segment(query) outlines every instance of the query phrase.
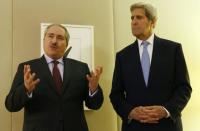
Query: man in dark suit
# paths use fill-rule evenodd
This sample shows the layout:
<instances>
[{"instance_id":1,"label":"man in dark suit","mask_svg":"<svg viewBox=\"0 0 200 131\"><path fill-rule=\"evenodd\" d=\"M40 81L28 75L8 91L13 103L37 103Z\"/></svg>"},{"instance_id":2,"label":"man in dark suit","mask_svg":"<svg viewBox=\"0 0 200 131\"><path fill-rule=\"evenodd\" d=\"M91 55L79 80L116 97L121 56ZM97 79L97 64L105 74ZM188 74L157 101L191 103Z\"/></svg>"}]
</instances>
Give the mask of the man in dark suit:
<instances>
[{"instance_id":1,"label":"man in dark suit","mask_svg":"<svg viewBox=\"0 0 200 131\"><path fill-rule=\"evenodd\" d=\"M53 24L48 26L45 32L44 39L44 50L45 54L40 58L28 61L20 64L16 74L10 91L6 98L5 105L7 109L11 112L15 112L20 110L24 107L24 120L23 131L88 131L88 128L84 114L84 110L83 103L85 101L86 106L91 109L96 109L100 108L103 102L103 95L102 90L98 84L99 79L102 72L102 67L97 67L94 71L90 72L89 71L87 64L71 59L63 57L65 51L67 47L69 39L69 35L67 29L61 25L57 24Z\"/></svg>"},{"instance_id":2,"label":"man in dark suit","mask_svg":"<svg viewBox=\"0 0 200 131\"><path fill-rule=\"evenodd\" d=\"M186 105L191 95L192 90L189 81L188 73L182 49L180 44L175 42L157 37L154 33L152 33L154 27L157 19L155 8L149 4L137 3L131 6L131 20L132 33L137 39L135 42L117 53L113 79L112 88L110 96L111 102L115 110L122 120L122 131L182 131L181 112Z\"/></svg>"}]
</instances>

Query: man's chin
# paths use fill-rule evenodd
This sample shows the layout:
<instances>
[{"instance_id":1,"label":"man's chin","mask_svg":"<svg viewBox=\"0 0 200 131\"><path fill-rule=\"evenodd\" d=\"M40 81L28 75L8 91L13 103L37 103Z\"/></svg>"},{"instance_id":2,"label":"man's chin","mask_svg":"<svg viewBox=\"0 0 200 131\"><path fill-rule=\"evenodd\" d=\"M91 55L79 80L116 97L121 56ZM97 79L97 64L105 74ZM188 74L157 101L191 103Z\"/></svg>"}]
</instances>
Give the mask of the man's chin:
<instances>
[{"instance_id":1,"label":"man's chin","mask_svg":"<svg viewBox=\"0 0 200 131\"><path fill-rule=\"evenodd\" d=\"M133 33L132 32L133 36L138 37L141 35L138 33Z\"/></svg>"},{"instance_id":2,"label":"man's chin","mask_svg":"<svg viewBox=\"0 0 200 131\"><path fill-rule=\"evenodd\" d=\"M132 34L135 36L137 36L141 35L141 33L137 31L133 31L135 32L132 31Z\"/></svg>"},{"instance_id":3,"label":"man's chin","mask_svg":"<svg viewBox=\"0 0 200 131\"><path fill-rule=\"evenodd\" d=\"M56 54L49 54L48 56L53 59L56 60L62 57L63 56L60 56Z\"/></svg>"}]
</instances>

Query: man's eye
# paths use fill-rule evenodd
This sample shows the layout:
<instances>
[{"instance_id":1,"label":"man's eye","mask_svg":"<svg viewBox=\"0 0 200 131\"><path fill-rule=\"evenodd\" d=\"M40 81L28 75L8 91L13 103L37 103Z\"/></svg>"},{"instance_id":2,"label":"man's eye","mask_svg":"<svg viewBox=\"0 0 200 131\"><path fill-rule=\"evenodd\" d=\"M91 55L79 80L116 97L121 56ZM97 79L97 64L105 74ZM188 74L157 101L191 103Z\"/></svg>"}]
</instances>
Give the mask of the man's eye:
<instances>
[{"instance_id":1,"label":"man's eye","mask_svg":"<svg viewBox=\"0 0 200 131\"><path fill-rule=\"evenodd\" d=\"M53 38L55 36L53 35L48 35L49 38Z\"/></svg>"},{"instance_id":2,"label":"man's eye","mask_svg":"<svg viewBox=\"0 0 200 131\"><path fill-rule=\"evenodd\" d=\"M57 37L57 39L62 40L64 40L64 37Z\"/></svg>"},{"instance_id":3,"label":"man's eye","mask_svg":"<svg viewBox=\"0 0 200 131\"><path fill-rule=\"evenodd\" d=\"M137 16L137 20L138 18L139 20L143 18L142 16Z\"/></svg>"},{"instance_id":4,"label":"man's eye","mask_svg":"<svg viewBox=\"0 0 200 131\"><path fill-rule=\"evenodd\" d=\"M134 18L134 16L131 16L131 20L135 19Z\"/></svg>"}]
</instances>

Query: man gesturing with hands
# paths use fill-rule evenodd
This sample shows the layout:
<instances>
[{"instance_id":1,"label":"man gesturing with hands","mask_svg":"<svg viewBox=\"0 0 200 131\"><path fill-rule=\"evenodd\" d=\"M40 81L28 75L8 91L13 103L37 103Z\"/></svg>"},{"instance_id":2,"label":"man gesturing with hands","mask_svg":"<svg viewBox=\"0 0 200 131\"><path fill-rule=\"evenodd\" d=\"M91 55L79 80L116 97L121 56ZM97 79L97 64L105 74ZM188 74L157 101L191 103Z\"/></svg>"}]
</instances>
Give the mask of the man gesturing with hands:
<instances>
[{"instance_id":1,"label":"man gesturing with hands","mask_svg":"<svg viewBox=\"0 0 200 131\"><path fill-rule=\"evenodd\" d=\"M24 118L23 131L88 131L88 128L85 117L84 112L83 102L85 102L86 106L91 109L99 109L103 102L103 95L102 90L98 83L99 83L100 76L102 73L102 67L98 67L93 71L90 72L87 64L79 61L64 57L65 50L67 49L69 38L69 34L67 30L64 26L57 24L53 24L48 26L45 32L43 42L44 55L40 58L32 60L19 64L17 72L13 81L11 89L9 93L6 98L5 105L7 109L11 112L15 112L20 110L24 107Z\"/></svg>"},{"instance_id":2,"label":"man gesturing with hands","mask_svg":"<svg viewBox=\"0 0 200 131\"><path fill-rule=\"evenodd\" d=\"M24 83L27 93L29 94L34 90L36 86L39 82L41 80L37 79L35 81L35 78L36 74L34 73L31 74L31 70L30 65L24 65Z\"/></svg>"}]
</instances>

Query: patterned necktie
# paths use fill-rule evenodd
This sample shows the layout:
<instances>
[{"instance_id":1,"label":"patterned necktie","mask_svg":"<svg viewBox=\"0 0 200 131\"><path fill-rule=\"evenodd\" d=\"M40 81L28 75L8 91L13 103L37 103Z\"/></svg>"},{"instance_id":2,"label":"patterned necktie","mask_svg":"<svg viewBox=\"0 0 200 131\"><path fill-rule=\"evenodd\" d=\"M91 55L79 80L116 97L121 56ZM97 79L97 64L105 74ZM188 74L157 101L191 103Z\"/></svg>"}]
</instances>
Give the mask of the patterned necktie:
<instances>
[{"instance_id":1,"label":"patterned necktie","mask_svg":"<svg viewBox=\"0 0 200 131\"><path fill-rule=\"evenodd\" d=\"M148 84L148 80L150 67L150 60L147 48L148 44L148 42L144 41L142 43L143 47L143 51L141 61L143 73L144 79L147 87Z\"/></svg>"},{"instance_id":2,"label":"patterned necktie","mask_svg":"<svg viewBox=\"0 0 200 131\"><path fill-rule=\"evenodd\" d=\"M56 90L59 91L57 92L61 94L62 80L60 72L57 66L59 63L58 61L53 61L54 66L53 67L53 72L52 70L53 78L56 86Z\"/></svg>"}]
</instances>

